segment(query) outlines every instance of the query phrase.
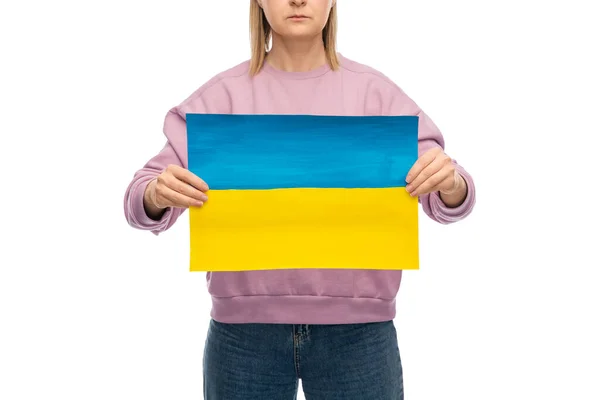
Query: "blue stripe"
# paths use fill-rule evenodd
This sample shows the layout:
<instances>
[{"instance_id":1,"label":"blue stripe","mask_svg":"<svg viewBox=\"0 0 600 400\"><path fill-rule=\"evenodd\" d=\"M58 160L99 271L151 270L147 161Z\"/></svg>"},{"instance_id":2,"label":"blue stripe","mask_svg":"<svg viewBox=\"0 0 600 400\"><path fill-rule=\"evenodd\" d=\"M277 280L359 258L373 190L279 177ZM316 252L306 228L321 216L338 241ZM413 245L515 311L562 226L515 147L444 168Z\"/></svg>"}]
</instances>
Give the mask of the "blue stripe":
<instances>
[{"instance_id":1,"label":"blue stripe","mask_svg":"<svg viewBox=\"0 0 600 400\"><path fill-rule=\"evenodd\" d=\"M187 114L188 168L207 182L210 188L215 190L234 189L317 188L380 188L406 186L405 177L418 157L418 116L351 116Z\"/></svg>"}]
</instances>

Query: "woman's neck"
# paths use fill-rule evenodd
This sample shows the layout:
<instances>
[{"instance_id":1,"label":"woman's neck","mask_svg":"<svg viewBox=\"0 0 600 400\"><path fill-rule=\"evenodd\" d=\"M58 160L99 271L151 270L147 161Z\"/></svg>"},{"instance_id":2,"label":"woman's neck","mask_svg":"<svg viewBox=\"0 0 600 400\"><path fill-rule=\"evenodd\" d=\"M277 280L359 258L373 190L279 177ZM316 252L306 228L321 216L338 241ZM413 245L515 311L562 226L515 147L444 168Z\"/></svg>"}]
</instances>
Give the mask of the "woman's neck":
<instances>
[{"instance_id":1,"label":"woman's neck","mask_svg":"<svg viewBox=\"0 0 600 400\"><path fill-rule=\"evenodd\" d=\"M321 67L327 62L325 52L324 44L320 35L314 39L302 40L294 39L296 40L285 39L278 35L274 34L273 37L272 47L265 60L276 69L288 72L306 72Z\"/></svg>"}]
</instances>

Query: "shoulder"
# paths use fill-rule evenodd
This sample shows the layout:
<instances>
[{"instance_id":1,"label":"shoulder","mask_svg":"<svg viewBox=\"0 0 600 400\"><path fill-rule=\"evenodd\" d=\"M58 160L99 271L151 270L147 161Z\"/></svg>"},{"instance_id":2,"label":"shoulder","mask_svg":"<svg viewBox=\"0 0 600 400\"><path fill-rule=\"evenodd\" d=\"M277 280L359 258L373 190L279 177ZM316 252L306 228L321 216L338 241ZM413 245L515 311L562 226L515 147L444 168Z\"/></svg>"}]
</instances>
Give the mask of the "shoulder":
<instances>
[{"instance_id":1,"label":"shoulder","mask_svg":"<svg viewBox=\"0 0 600 400\"><path fill-rule=\"evenodd\" d=\"M356 91L364 96L365 108L365 112L369 115L377 115L404 114L413 115L418 114L420 110L413 100L408 96L400 86L389 77L381 71L369 65L352 60L342 56L340 58L340 65L341 73L347 76L346 82L352 82L352 85L356 87Z\"/></svg>"},{"instance_id":2,"label":"shoulder","mask_svg":"<svg viewBox=\"0 0 600 400\"><path fill-rule=\"evenodd\" d=\"M239 83L242 81L249 81L249 74L250 60L246 60L213 76L196 91L196 95L201 95L205 92L209 91L213 88L222 86L232 82Z\"/></svg>"},{"instance_id":3,"label":"shoulder","mask_svg":"<svg viewBox=\"0 0 600 400\"><path fill-rule=\"evenodd\" d=\"M175 108L182 114L188 112L213 112L226 113L231 103L231 98L237 88L242 88L250 84L251 79L249 75L250 60L246 60L233 66L214 75L197 88Z\"/></svg>"},{"instance_id":4,"label":"shoulder","mask_svg":"<svg viewBox=\"0 0 600 400\"><path fill-rule=\"evenodd\" d=\"M381 71L369 65L353 60L339 54L340 64L340 68L344 74L352 76L352 78L365 84L371 86L380 87L378 88L394 91L400 90L400 87L391 79Z\"/></svg>"}]
</instances>

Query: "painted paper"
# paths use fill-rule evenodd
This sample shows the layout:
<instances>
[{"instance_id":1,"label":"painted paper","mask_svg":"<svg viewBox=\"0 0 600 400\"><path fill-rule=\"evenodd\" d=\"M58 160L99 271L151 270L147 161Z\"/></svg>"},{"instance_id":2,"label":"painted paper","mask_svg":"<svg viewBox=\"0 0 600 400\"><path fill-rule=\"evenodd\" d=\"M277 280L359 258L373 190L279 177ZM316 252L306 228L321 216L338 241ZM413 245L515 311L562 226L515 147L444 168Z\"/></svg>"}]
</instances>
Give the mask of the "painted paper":
<instances>
[{"instance_id":1,"label":"painted paper","mask_svg":"<svg viewBox=\"0 0 600 400\"><path fill-rule=\"evenodd\" d=\"M356 269L418 269L418 200L409 196L405 189L405 178L418 156L418 116L368 116L254 115L187 114L188 169L209 184L208 200L203 207L190 207L190 271L244 271L255 270L333 268Z\"/></svg>"}]
</instances>

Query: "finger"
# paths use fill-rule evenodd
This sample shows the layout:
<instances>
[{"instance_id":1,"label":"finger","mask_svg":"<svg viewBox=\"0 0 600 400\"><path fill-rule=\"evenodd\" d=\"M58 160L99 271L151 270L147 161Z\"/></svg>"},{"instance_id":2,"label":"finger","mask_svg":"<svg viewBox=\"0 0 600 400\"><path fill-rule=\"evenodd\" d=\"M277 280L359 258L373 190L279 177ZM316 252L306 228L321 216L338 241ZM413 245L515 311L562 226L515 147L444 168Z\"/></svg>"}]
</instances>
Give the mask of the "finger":
<instances>
[{"instance_id":1,"label":"finger","mask_svg":"<svg viewBox=\"0 0 600 400\"><path fill-rule=\"evenodd\" d=\"M173 166L170 172L176 177L180 180L188 184L201 191L205 192L209 190L207 183L199 177L187 169L177 166Z\"/></svg>"},{"instance_id":2,"label":"finger","mask_svg":"<svg viewBox=\"0 0 600 400\"><path fill-rule=\"evenodd\" d=\"M168 188L186 196L203 202L207 200L207 195L184 181L180 180L174 176L169 177L165 177L164 183Z\"/></svg>"},{"instance_id":3,"label":"finger","mask_svg":"<svg viewBox=\"0 0 600 400\"><path fill-rule=\"evenodd\" d=\"M188 170L183 170L183 174L181 179L183 180L200 191L205 192L209 191L209 187L207 183L199 177Z\"/></svg>"},{"instance_id":4,"label":"finger","mask_svg":"<svg viewBox=\"0 0 600 400\"><path fill-rule=\"evenodd\" d=\"M425 167L413 180L413 181L406 186L406 190L410 193L412 192L444 167L444 160L438 157Z\"/></svg>"},{"instance_id":5,"label":"finger","mask_svg":"<svg viewBox=\"0 0 600 400\"><path fill-rule=\"evenodd\" d=\"M192 206L196 206L199 207L203 206L204 202L200 200L185 195L165 186L160 188L160 192L157 187L157 203L163 206L172 206L176 207L185 208Z\"/></svg>"},{"instance_id":6,"label":"finger","mask_svg":"<svg viewBox=\"0 0 600 400\"><path fill-rule=\"evenodd\" d=\"M425 168L432 162L434 161L436 157L439 152L439 148L433 148L420 156L409 171L406 178L406 183L411 183L421 172Z\"/></svg>"},{"instance_id":7,"label":"finger","mask_svg":"<svg viewBox=\"0 0 600 400\"><path fill-rule=\"evenodd\" d=\"M453 179L453 174L449 171L453 168L449 167L444 167L430 177L409 194L413 197L437 191L439 186L444 182L449 179Z\"/></svg>"}]
</instances>

